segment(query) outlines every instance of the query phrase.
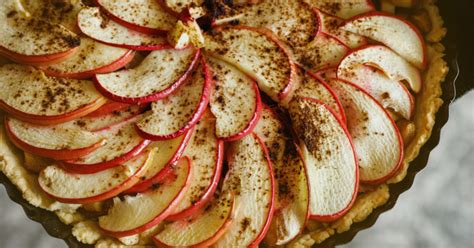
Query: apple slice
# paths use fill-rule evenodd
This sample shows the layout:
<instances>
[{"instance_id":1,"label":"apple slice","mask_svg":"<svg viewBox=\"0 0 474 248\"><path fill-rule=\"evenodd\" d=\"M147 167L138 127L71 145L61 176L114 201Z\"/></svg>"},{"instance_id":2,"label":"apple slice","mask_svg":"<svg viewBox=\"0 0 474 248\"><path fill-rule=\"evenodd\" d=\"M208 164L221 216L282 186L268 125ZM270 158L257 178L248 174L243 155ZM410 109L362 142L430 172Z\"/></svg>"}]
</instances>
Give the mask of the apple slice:
<instances>
[{"instance_id":1,"label":"apple slice","mask_svg":"<svg viewBox=\"0 0 474 248\"><path fill-rule=\"evenodd\" d=\"M171 139L179 136L183 134L193 127L199 120L201 116L205 111L208 105L211 88L211 77L208 67L203 59L201 65L190 76L173 94L162 100L152 103L152 110L144 115L142 119L137 122L138 133L143 137L152 140L158 140Z\"/></svg>"},{"instance_id":2,"label":"apple slice","mask_svg":"<svg viewBox=\"0 0 474 248\"><path fill-rule=\"evenodd\" d=\"M163 230L154 237L154 241L158 247L209 247L217 241L228 229L233 221L232 217L234 205L234 196L230 193L221 193L220 197L213 200L210 205L203 210L204 211L194 218L177 221L166 225Z\"/></svg>"},{"instance_id":3,"label":"apple slice","mask_svg":"<svg viewBox=\"0 0 474 248\"><path fill-rule=\"evenodd\" d=\"M342 29L361 35L365 36L371 39L382 43L390 48L418 68L423 69L426 67L426 56L425 52L426 48L423 36L420 32L414 25L398 16L381 12L370 12L372 13L357 16L349 20L343 25Z\"/></svg>"},{"instance_id":4,"label":"apple slice","mask_svg":"<svg viewBox=\"0 0 474 248\"><path fill-rule=\"evenodd\" d=\"M283 123L270 108L265 107L262 112L262 116L254 131L262 140L268 149L273 166L273 170L275 177L275 212L268 232L265 238L265 243L271 246L286 244L292 240L304 230L309 214L309 190L305 168L301 158L297 152L289 134L289 130L285 127Z\"/></svg>"},{"instance_id":5,"label":"apple slice","mask_svg":"<svg viewBox=\"0 0 474 248\"><path fill-rule=\"evenodd\" d=\"M166 220L176 220L188 217L196 213L210 201L218 185L221 175L224 151L224 142L216 137L215 132L215 120L210 111L207 111L196 125L196 126L190 141L183 154L190 159L192 165L191 170L192 177L189 182L189 189L185 192L183 197L179 204L176 205L172 213Z\"/></svg>"},{"instance_id":6,"label":"apple slice","mask_svg":"<svg viewBox=\"0 0 474 248\"><path fill-rule=\"evenodd\" d=\"M295 93L295 97L312 98L319 100L323 102L333 109L337 113L337 117L344 123L346 122L346 118L343 107L339 100L337 95L333 92L329 85L323 81L317 79L317 77L309 73L306 73L303 78L303 81L300 87Z\"/></svg>"},{"instance_id":7,"label":"apple slice","mask_svg":"<svg viewBox=\"0 0 474 248\"><path fill-rule=\"evenodd\" d=\"M382 105L385 109L392 109L403 117L408 120L411 118L414 108L414 101L413 97L406 87L400 82L389 78L377 69L362 65L353 67L350 73L345 70L340 74L338 75L340 79L346 80L358 85L363 88Z\"/></svg>"},{"instance_id":8,"label":"apple slice","mask_svg":"<svg viewBox=\"0 0 474 248\"><path fill-rule=\"evenodd\" d=\"M82 175L68 173L58 166L49 166L42 171L38 179L40 187L51 197L61 202L80 204L92 203L109 199L119 194L132 186L139 181L141 176L148 166L152 166L153 157L156 156L156 150L153 149L148 151L136 158L127 162L122 165L92 174Z\"/></svg>"},{"instance_id":9,"label":"apple slice","mask_svg":"<svg viewBox=\"0 0 474 248\"><path fill-rule=\"evenodd\" d=\"M63 26L47 22L37 18L28 18L18 1L14 0L4 0L0 5L0 23L2 23L0 30L0 54L14 61L21 63L34 64L55 62L66 57L71 55L80 44L80 38L74 33L68 30Z\"/></svg>"},{"instance_id":10,"label":"apple slice","mask_svg":"<svg viewBox=\"0 0 474 248\"><path fill-rule=\"evenodd\" d=\"M327 34L319 31L314 40L302 47L295 48L294 54L296 59L301 66L306 69L315 72L324 68L335 66L337 66L341 61L347 54L349 52L349 48L339 40Z\"/></svg>"},{"instance_id":11,"label":"apple slice","mask_svg":"<svg viewBox=\"0 0 474 248\"><path fill-rule=\"evenodd\" d=\"M371 0L303 0L311 6L319 9L325 12L338 17L345 19L364 13L373 11L377 10Z\"/></svg>"},{"instance_id":12,"label":"apple slice","mask_svg":"<svg viewBox=\"0 0 474 248\"><path fill-rule=\"evenodd\" d=\"M237 7L236 11L243 14L241 18L238 19L241 25L260 28L266 28L270 30L283 41L292 46L303 46L313 39L317 32L318 24L317 26L318 21L315 14L307 4L302 1L274 0L264 0L259 2L256 4L248 4L241 7Z\"/></svg>"},{"instance_id":13,"label":"apple slice","mask_svg":"<svg viewBox=\"0 0 474 248\"><path fill-rule=\"evenodd\" d=\"M65 159L77 159L87 155L106 143L106 140L99 134L79 129L70 128L66 126L51 127L49 126L42 126L25 122L12 118L7 117L5 123L6 131L13 143L23 150L34 154L58 160Z\"/></svg>"},{"instance_id":14,"label":"apple slice","mask_svg":"<svg viewBox=\"0 0 474 248\"><path fill-rule=\"evenodd\" d=\"M131 50L115 47L100 43L88 38L83 37L81 40L81 44L76 53L61 62L47 66L42 66L38 68L42 69L48 75L58 77L80 79L91 78L94 74L111 72L121 68L128 64L133 58L135 53Z\"/></svg>"},{"instance_id":15,"label":"apple slice","mask_svg":"<svg viewBox=\"0 0 474 248\"><path fill-rule=\"evenodd\" d=\"M96 75L95 79L98 88L104 95L113 100L126 103L133 103L150 102L162 99L169 95L179 87L186 79L199 61L200 51L193 48L187 48L182 50L168 49L160 50L152 52L135 68L107 74L100 75Z\"/></svg>"},{"instance_id":16,"label":"apple slice","mask_svg":"<svg viewBox=\"0 0 474 248\"><path fill-rule=\"evenodd\" d=\"M28 12L30 17L43 19L51 23L62 25L71 31L78 33L77 22L77 16L82 8L87 7L83 1L71 0L39 0L21 0L19 1L24 8L24 11Z\"/></svg>"},{"instance_id":17,"label":"apple slice","mask_svg":"<svg viewBox=\"0 0 474 248\"><path fill-rule=\"evenodd\" d=\"M274 206L275 186L272 165L266 147L258 136L253 134L245 136L241 139L230 144L228 156L228 161L230 169L224 181L223 192L233 192L235 196L235 210L232 222L228 230L214 245L214 247L256 247L265 236L271 223L274 210Z\"/></svg>"},{"instance_id":18,"label":"apple slice","mask_svg":"<svg viewBox=\"0 0 474 248\"><path fill-rule=\"evenodd\" d=\"M335 37L352 49L359 47L363 45L367 44L367 39L363 36L347 31L341 28L344 23L344 19L328 14L314 7L314 10L318 19L319 32L323 32L331 35Z\"/></svg>"},{"instance_id":19,"label":"apple slice","mask_svg":"<svg viewBox=\"0 0 474 248\"><path fill-rule=\"evenodd\" d=\"M0 108L19 119L33 123L44 124L52 124L64 122L89 114L102 106L107 100L99 94L90 81L85 81L62 79L45 76L42 72L29 67L13 64L9 64L0 67Z\"/></svg>"},{"instance_id":20,"label":"apple slice","mask_svg":"<svg viewBox=\"0 0 474 248\"><path fill-rule=\"evenodd\" d=\"M131 104L116 102L112 101L108 101L108 102L95 111L89 114L87 117L98 117L106 115L113 113L117 113L132 106Z\"/></svg>"},{"instance_id":21,"label":"apple slice","mask_svg":"<svg viewBox=\"0 0 474 248\"><path fill-rule=\"evenodd\" d=\"M150 146L157 149L158 151L157 155L154 160L152 166L148 167L141 177L141 181L128 190L127 189L126 193L135 193L144 192L149 189L153 187L153 185L159 183L173 170L172 168L176 162L180 159L184 152L184 151L188 144L193 132L190 130L183 135L176 138L169 140L158 141L151 144Z\"/></svg>"},{"instance_id":22,"label":"apple slice","mask_svg":"<svg viewBox=\"0 0 474 248\"><path fill-rule=\"evenodd\" d=\"M311 98L295 98L290 104L290 114L293 128L299 140L301 152L307 171L310 190L310 207L311 218L320 221L331 221L336 219L345 214L351 207L354 202L357 195L359 178L357 160L350 136L345 127L345 124L340 121L335 112L322 102Z\"/></svg>"},{"instance_id":23,"label":"apple slice","mask_svg":"<svg viewBox=\"0 0 474 248\"><path fill-rule=\"evenodd\" d=\"M387 47L380 45L368 45L352 51L342 60L338 68L338 75L350 74L353 68L359 65L367 65L375 67L384 72L390 79L400 81L405 80L414 92L418 93L422 87L422 81L420 71Z\"/></svg>"},{"instance_id":24,"label":"apple slice","mask_svg":"<svg viewBox=\"0 0 474 248\"><path fill-rule=\"evenodd\" d=\"M259 89L255 81L230 64L210 57L208 60L213 75L214 85L214 89L211 94L210 103L210 108L216 119L216 133L217 137L226 141L236 140L246 135L252 131L259 119L262 106ZM249 106L244 108L241 106Z\"/></svg>"},{"instance_id":25,"label":"apple slice","mask_svg":"<svg viewBox=\"0 0 474 248\"><path fill-rule=\"evenodd\" d=\"M119 125L113 126L106 130L100 131L100 134L107 139L107 143L86 156L76 160L69 160L61 162L61 166L68 171L72 173L87 174L98 172L117 166L137 156L149 145L151 141L142 139L136 132L135 127L135 121L138 117L129 120Z\"/></svg>"},{"instance_id":26,"label":"apple slice","mask_svg":"<svg viewBox=\"0 0 474 248\"><path fill-rule=\"evenodd\" d=\"M170 48L164 36L152 35L144 34L125 27L110 19L106 16L102 15L99 8L83 8L78 16L78 25L82 33L97 41L110 45L135 50L158 50L166 48Z\"/></svg>"},{"instance_id":27,"label":"apple slice","mask_svg":"<svg viewBox=\"0 0 474 248\"><path fill-rule=\"evenodd\" d=\"M113 20L122 25L140 32L150 34L163 34L172 29L178 20L170 13L156 0L128 0L125 2L121 0L94 0L106 13Z\"/></svg>"},{"instance_id":28,"label":"apple slice","mask_svg":"<svg viewBox=\"0 0 474 248\"><path fill-rule=\"evenodd\" d=\"M347 116L347 127L352 137L360 169L360 182L367 184L379 184L384 182L393 176L398 170L402 162L404 150L403 141L399 131L396 125L389 115L378 102L360 87L354 84L341 80L332 80L328 82L333 89L338 94L343 105Z\"/></svg>"},{"instance_id":29,"label":"apple slice","mask_svg":"<svg viewBox=\"0 0 474 248\"><path fill-rule=\"evenodd\" d=\"M114 204L109 210L107 215L99 217L99 224L103 232L114 237L122 237L129 236L140 233L158 224L165 219L179 202L182 197L182 193L187 190L190 177L190 161L184 156L178 164L173 174L160 184L146 192L132 196L125 196L122 200L118 198L114 198Z\"/></svg>"},{"instance_id":30,"label":"apple slice","mask_svg":"<svg viewBox=\"0 0 474 248\"><path fill-rule=\"evenodd\" d=\"M223 28L212 35L206 35L206 51L215 57L232 64L256 80L261 90L271 97L275 101L280 102L292 94L295 88L296 83L296 66L290 58L289 52L281 42L270 32L260 29L241 26L237 26L229 28Z\"/></svg>"}]
</instances>

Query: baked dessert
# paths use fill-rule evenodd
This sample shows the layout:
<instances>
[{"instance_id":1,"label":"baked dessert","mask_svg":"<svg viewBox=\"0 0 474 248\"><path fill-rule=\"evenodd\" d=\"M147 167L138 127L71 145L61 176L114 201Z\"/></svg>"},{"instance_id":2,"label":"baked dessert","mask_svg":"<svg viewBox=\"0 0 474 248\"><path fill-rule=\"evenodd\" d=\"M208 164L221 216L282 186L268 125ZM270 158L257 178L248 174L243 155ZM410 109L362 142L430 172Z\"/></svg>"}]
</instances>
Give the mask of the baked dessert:
<instances>
[{"instance_id":1,"label":"baked dessert","mask_svg":"<svg viewBox=\"0 0 474 248\"><path fill-rule=\"evenodd\" d=\"M35 1L3 0L0 17L5 24L0 32L0 53L3 57L0 69L0 106L3 119L0 148L0 169L32 205L55 212L62 221L73 226L72 233L80 242L101 247L151 246L242 247L259 245L305 247L322 242L333 234L348 231L353 223L364 220L373 210L386 202L390 194L387 185L400 182L406 174L407 168L431 134L435 113L442 103L440 86L447 72L441 41L446 32L433 0L410 1L386 0L374 4L367 0L283 1L212 1L98 0L92 3L70 0L51 0Z\"/></svg>"}]
</instances>

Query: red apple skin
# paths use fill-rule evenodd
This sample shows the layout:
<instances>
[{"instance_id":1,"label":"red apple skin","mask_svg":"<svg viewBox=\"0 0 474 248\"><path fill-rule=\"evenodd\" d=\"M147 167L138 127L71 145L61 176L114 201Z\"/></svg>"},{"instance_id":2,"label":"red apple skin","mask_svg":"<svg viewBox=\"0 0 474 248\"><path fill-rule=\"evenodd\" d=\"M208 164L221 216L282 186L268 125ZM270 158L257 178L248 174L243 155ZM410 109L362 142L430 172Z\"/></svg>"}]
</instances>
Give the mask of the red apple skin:
<instances>
[{"instance_id":1,"label":"red apple skin","mask_svg":"<svg viewBox=\"0 0 474 248\"><path fill-rule=\"evenodd\" d=\"M291 74L288 79L288 83L286 87L282 91L278 93L278 97L281 101L285 100L292 95L296 87L295 87L298 82L296 82L298 77L297 76L297 66L291 58L291 53L286 44L285 44L277 37L276 37L274 33L267 29L261 28L257 28L245 26L235 26L231 28L240 29L253 31L264 35L279 46L284 52L288 57L291 69Z\"/></svg>"},{"instance_id":2,"label":"red apple skin","mask_svg":"<svg viewBox=\"0 0 474 248\"><path fill-rule=\"evenodd\" d=\"M161 181L171 173L174 170L170 167L181 158L190 139L194 130L190 129L185 135L177 151L167 163L167 165L157 174L151 178L150 178L145 181L141 181L139 182L131 188L123 192L129 194L136 193L140 193L144 192L154 185L153 184L157 183Z\"/></svg>"},{"instance_id":3,"label":"red apple skin","mask_svg":"<svg viewBox=\"0 0 474 248\"><path fill-rule=\"evenodd\" d=\"M188 247L191 248L203 248L210 247L222 237L222 235L226 233L226 232L229 228L233 220L232 218L232 214L231 214L230 214L223 226L214 234L214 236L198 244ZM161 242L155 237L153 237L153 240L156 246L162 248L172 248L172 246L169 246ZM229 211L232 213L233 211L234 206L231 207L233 208Z\"/></svg>"},{"instance_id":4,"label":"red apple skin","mask_svg":"<svg viewBox=\"0 0 474 248\"><path fill-rule=\"evenodd\" d=\"M117 158L108 161L95 164L76 164L74 160L58 161L59 166L69 173L80 174L91 174L95 173L111 168L118 166L140 155L146 148L151 142L150 140L144 140L130 151Z\"/></svg>"},{"instance_id":5,"label":"red apple skin","mask_svg":"<svg viewBox=\"0 0 474 248\"><path fill-rule=\"evenodd\" d=\"M346 117L344 109L340 100L336 93L333 90L318 73L314 73L310 71L307 71L308 75L309 75L314 78L326 88L330 93L333 97L337 104L340 111L340 115L339 113L337 116L341 115L341 117L340 119L344 125L345 126L347 122L347 117ZM335 111L331 109L333 112Z\"/></svg>"},{"instance_id":6,"label":"red apple skin","mask_svg":"<svg viewBox=\"0 0 474 248\"><path fill-rule=\"evenodd\" d=\"M323 102L316 99L310 98L303 98L321 104L336 118L336 119L342 128L349 139L352 149L354 152L354 158L356 165L356 185L354 189L353 196L351 201L346 208L337 213L330 215L312 215L310 214L309 218L313 220L324 222L330 222L335 220L341 217L349 211L352 207L356 199L359 186L359 176L358 161L357 156L355 152L355 148L350 134L347 128L345 123L339 118L337 113ZM296 146L297 150L301 158L304 158L301 150L297 144ZM303 163L307 164L305 163L307 162L303 159Z\"/></svg>"},{"instance_id":7,"label":"red apple skin","mask_svg":"<svg viewBox=\"0 0 474 248\"><path fill-rule=\"evenodd\" d=\"M24 55L13 52L6 49L0 46L0 54L13 61L22 64L35 65L33 66L48 65L58 63L66 59L77 51L77 47L71 49L67 51L54 54L47 55L33 56Z\"/></svg>"},{"instance_id":8,"label":"red apple skin","mask_svg":"<svg viewBox=\"0 0 474 248\"><path fill-rule=\"evenodd\" d=\"M217 140L216 168L215 168L213 180L199 201L195 203L190 207L178 213L168 216L165 220L174 221L179 220L193 215L199 212L213 197L219 183L221 176L222 172L222 168L224 157L224 142L221 140Z\"/></svg>"},{"instance_id":9,"label":"red apple skin","mask_svg":"<svg viewBox=\"0 0 474 248\"><path fill-rule=\"evenodd\" d=\"M69 149L53 150L36 147L33 146L24 142L20 139L12 132L9 120L8 118L5 118L5 126L6 132L10 139L16 146L25 151L30 153L49 158L57 160L72 159L77 159L87 155L101 146L105 144L106 140L102 140L88 147L77 149Z\"/></svg>"},{"instance_id":10,"label":"red apple skin","mask_svg":"<svg viewBox=\"0 0 474 248\"><path fill-rule=\"evenodd\" d=\"M323 31L322 20L320 13L321 12L328 16L341 20L343 20L342 18L338 17L323 11L316 8L313 8L313 13L314 11L316 18L317 16L318 24L318 33L324 33L324 34L333 38L337 40L342 44L347 47L349 51L350 49L346 43L342 41L339 37L336 36ZM367 1L369 4L369 5L373 6L375 10L375 5L369 0ZM363 37L362 37L364 41L364 45L368 43L367 38ZM344 23L343 21L341 25L344 25L345 21Z\"/></svg>"},{"instance_id":11,"label":"red apple skin","mask_svg":"<svg viewBox=\"0 0 474 248\"><path fill-rule=\"evenodd\" d=\"M59 115L51 116L47 116L35 115L22 112L11 107L1 100L0 101L0 108L9 114L21 120L32 123L42 125L51 125L58 124L70 121L87 115L93 112L98 109L107 102L107 98L100 98L95 101L78 109L74 110L70 112Z\"/></svg>"},{"instance_id":12,"label":"red apple skin","mask_svg":"<svg viewBox=\"0 0 474 248\"><path fill-rule=\"evenodd\" d=\"M134 51L130 50L117 60L108 65L87 71L75 73L62 73L48 70L47 68L40 68L46 75L56 77L74 79L87 79L92 77L98 74L102 74L112 72L124 67L126 65L132 61L135 55Z\"/></svg>"},{"instance_id":13,"label":"red apple skin","mask_svg":"<svg viewBox=\"0 0 474 248\"><path fill-rule=\"evenodd\" d=\"M209 103L210 98L210 94L212 90L213 83L212 79L212 75L209 67L205 61L204 57L201 58L205 77L205 84L203 88L202 93L201 99L199 104L193 115L186 125L176 132L168 135L153 135L143 131L137 125L136 127L137 133L142 137L146 139L156 141L173 139L178 137L182 135L192 128L200 119L206 110Z\"/></svg>"},{"instance_id":14,"label":"red apple skin","mask_svg":"<svg viewBox=\"0 0 474 248\"><path fill-rule=\"evenodd\" d=\"M80 204L85 204L97 202L102 201L113 198L121 193L126 189L129 188L141 180L137 175L141 174L145 168L144 167L145 162L139 170L137 170L135 174L121 184L107 192L95 196L84 198L63 198L52 195L43 190L49 197L63 203Z\"/></svg>"},{"instance_id":15,"label":"red apple skin","mask_svg":"<svg viewBox=\"0 0 474 248\"><path fill-rule=\"evenodd\" d=\"M116 22L124 26L136 31L147 34L156 35L166 35L168 31L169 30L164 30L151 28L142 26L122 20L122 19L116 16L112 13L108 11L104 8L100 2L102 0L94 0L97 6L100 6L102 11L111 19Z\"/></svg>"},{"instance_id":16,"label":"red apple skin","mask_svg":"<svg viewBox=\"0 0 474 248\"><path fill-rule=\"evenodd\" d=\"M186 191L189 187L189 183L191 176L191 171L189 167L188 170L189 172L187 176L186 182L178 195L171 203L160 215L156 216L153 220L146 224L131 230L124 231L118 232L114 232L103 229L100 230L107 235L118 238L130 236L140 233L146 230L155 226L164 220L174 209L181 200L184 195L182 192ZM181 158L188 160L187 167L191 166L189 158L185 157Z\"/></svg>"},{"instance_id":17,"label":"red apple skin","mask_svg":"<svg viewBox=\"0 0 474 248\"><path fill-rule=\"evenodd\" d=\"M255 127L257 124L261 116L261 113L263 106L258 86L255 82L254 85L254 91L255 89L257 99L256 100L256 105L254 114L252 118L245 129L244 129L240 132L234 135L227 137L222 137L221 139L226 142L229 142L237 140L242 138L252 132Z\"/></svg>"},{"instance_id":18,"label":"red apple skin","mask_svg":"<svg viewBox=\"0 0 474 248\"><path fill-rule=\"evenodd\" d=\"M410 22L395 15L388 13L376 11L372 11L367 13L366 13L353 17L349 19L344 23L341 25L344 25L358 18L366 17L367 16L375 16L373 15L379 16L383 16L392 17L397 19L401 21L410 27L417 35L422 45L423 49L423 57L422 70L426 69L427 65L427 50L426 43L424 37L415 25Z\"/></svg>"},{"instance_id":19,"label":"red apple skin","mask_svg":"<svg viewBox=\"0 0 474 248\"><path fill-rule=\"evenodd\" d=\"M391 178L398 172L401 167L403 161L404 155L404 146L403 139L397 125L391 116L376 99L371 96L366 90L355 84L346 80L341 79L337 79L355 88L364 93L376 103L384 112L391 122L395 129L399 142L399 146L400 154L398 163L392 171L392 172L381 178L376 180L368 181L359 181L363 184L372 185L379 185L383 183L384 183Z\"/></svg>"},{"instance_id":20,"label":"red apple skin","mask_svg":"<svg viewBox=\"0 0 474 248\"><path fill-rule=\"evenodd\" d=\"M192 62L187 71L183 74L181 78L176 81L173 85L162 91L149 96L134 98L123 97L115 95L103 87L100 82L96 76L93 77L93 81L95 82L96 89L100 92L106 97L117 102L133 104L142 103L147 103L157 101L166 97L175 91L190 75L195 67L198 63L199 59L201 56L201 51L202 50L198 49Z\"/></svg>"}]
</instances>

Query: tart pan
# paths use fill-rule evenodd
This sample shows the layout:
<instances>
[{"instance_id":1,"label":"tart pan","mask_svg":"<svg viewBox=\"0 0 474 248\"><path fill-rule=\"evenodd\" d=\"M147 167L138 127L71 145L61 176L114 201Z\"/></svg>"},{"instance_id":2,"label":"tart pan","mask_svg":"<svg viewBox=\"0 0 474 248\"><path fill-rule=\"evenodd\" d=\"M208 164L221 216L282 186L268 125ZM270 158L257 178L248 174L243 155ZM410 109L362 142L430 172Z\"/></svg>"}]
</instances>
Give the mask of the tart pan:
<instances>
[{"instance_id":1,"label":"tart pan","mask_svg":"<svg viewBox=\"0 0 474 248\"><path fill-rule=\"evenodd\" d=\"M390 194L390 198L386 204L376 209L363 221L359 223L354 223L349 231L335 235L315 247L327 248L350 242L359 231L371 227L375 222L379 215L393 208L400 194L408 190L412 185L416 174L428 165L427 164L430 152L438 145L441 130L448 120L450 103L469 90L474 89L474 49L468 42L474 40L474 27L469 27L470 21L466 20L474 11L474 3L470 0L456 1L456 4L449 0L439 1L440 11L448 29L448 35L444 42L446 49L446 55L445 59L448 63L450 71L445 81L442 85L443 94L442 98L444 102L436 116L436 122L429 140L421 149L419 156L411 163L406 176L402 182L395 184L389 186ZM71 232L71 227L62 223L54 213L33 206L23 199L21 194L5 175L0 172L0 183L4 185L10 198L15 202L22 206L27 216L31 219L41 224L45 229L49 235L64 240L68 246L73 248L80 247L94 247L78 242Z\"/></svg>"}]
</instances>

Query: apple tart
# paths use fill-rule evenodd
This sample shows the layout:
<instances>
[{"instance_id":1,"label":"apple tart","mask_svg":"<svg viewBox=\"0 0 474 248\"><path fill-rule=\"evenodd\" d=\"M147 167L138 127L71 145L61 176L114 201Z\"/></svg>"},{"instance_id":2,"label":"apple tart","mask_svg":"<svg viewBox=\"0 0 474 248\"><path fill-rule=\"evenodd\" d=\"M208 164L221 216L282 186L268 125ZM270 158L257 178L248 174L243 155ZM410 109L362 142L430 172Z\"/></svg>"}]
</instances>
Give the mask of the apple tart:
<instances>
[{"instance_id":1,"label":"apple tart","mask_svg":"<svg viewBox=\"0 0 474 248\"><path fill-rule=\"evenodd\" d=\"M366 219L374 209L385 204L390 196L389 185L403 181L409 165L430 136L441 101L441 85L448 71L441 40L446 32L434 0L381 0L373 3L369 0L222 1L186 0L97 0L93 1L65 0L3 0L0 15L3 25L0 31L0 106L2 119L0 150L0 168L32 206L55 212L61 221L72 226L72 234L82 243L99 247L255 247L261 244L269 246L309 247L350 229L352 224Z\"/></svg>"}]
</instances>

